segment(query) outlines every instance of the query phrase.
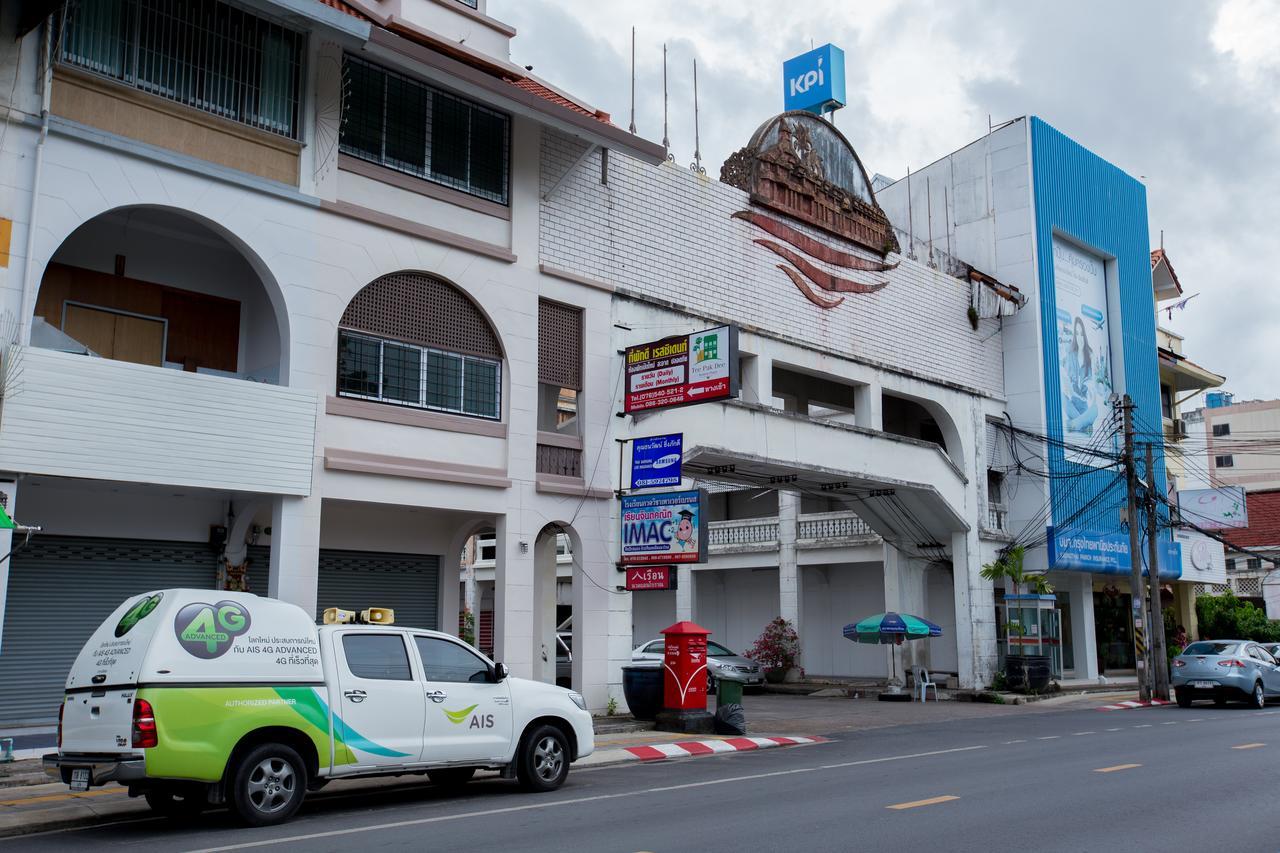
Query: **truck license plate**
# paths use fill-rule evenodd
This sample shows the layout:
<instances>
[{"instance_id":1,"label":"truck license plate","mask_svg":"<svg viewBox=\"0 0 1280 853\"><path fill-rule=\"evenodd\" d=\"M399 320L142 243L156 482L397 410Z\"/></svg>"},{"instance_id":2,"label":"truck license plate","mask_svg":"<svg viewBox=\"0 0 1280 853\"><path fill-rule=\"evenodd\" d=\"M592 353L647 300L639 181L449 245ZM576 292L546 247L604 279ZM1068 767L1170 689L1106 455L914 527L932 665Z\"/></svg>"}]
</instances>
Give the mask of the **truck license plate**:
<instances>
[{"instance_id":1,"label":"truck license plate","mask_svg":"<svg viewBox=\"0 0 1280 853\"><path fill-rule=\"evenodd\" d=\"M1196 689L1212 689L1216 686L1214 682L1208 681L1192 681L1192 687Z\"/></svg>"},{"instance_id":2,"label":"truck license plate","mask_svg":"<svg viewBox=\"0 0 1280 853\"><path fill-rule=\"evenodd\" d=\"M72 791L87 791L90 784L90 769L86 768L74 768L71 772L71 776L70 787Z\"/></svg>"}]
</instances>

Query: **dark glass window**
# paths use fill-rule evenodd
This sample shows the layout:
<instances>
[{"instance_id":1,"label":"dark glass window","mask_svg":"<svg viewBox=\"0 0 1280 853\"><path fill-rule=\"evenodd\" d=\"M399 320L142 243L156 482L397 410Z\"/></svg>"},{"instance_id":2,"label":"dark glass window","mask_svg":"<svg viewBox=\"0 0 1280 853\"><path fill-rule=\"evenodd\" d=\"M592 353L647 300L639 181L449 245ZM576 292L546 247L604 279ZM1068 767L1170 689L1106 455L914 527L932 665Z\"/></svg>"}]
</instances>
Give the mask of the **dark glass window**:
<instances>
[{"instance_id":1,"label":"dark glass window","mask_svg":"<svg viewBox=\"0 0 1280 853\"><path fill-rule=\"evenodd\" d=\"M426 681L457 682L488 682L491 678L488 664L475 654L460 644L435 637L415 636L414 639L421 658Z\"/></svg>"},{"instance_id":2,"label":"dark glass window","mask_svg":"<svg viewBox=\"0 0 1280 853\"><path fill-rule=\"evenodd\" d=\"M343 648L348 670L358 678L386 680L412 680L408 656L402 637L398 634L353 634L343 636Z\"/></svg>"},{"instance_id":3,"label":"dark glass window","mask_svg":"<svg viewBox=\"0 0 1280 853\"><path fill-rule=\"evenodd\" d=\"M464 414L496 420L501 418L501 365L498 361L388 340L340 329L339 338L338 393L342 396L356 397L407 406Z\"/></svg>"},{"instance_id":4,"label":"dark glass window","mask_svg":"<svg viewBox=\"0 0 1280 853\"><path fill-rule=\"evenodd\" d=\"M1214 424L1212 430L1213 436L1218 437L1230 435L1230 423L1223 423L1221 424Z\"/></svg>"},{"instance_id":5,"label":"dark glass window","mask_svg":"<svg viewBox=\"0 0 1280 853\"><path fill-rule=\"evenodd\" d=\"M508 203L510 117L349 55L345 60L344 116L340 142L342 152L503 204Z\"/></svg>"},{"instance_id":6,"label":"dark glass window","mask_svg":"<svg viewBox=\"0 0 1280 853\"><path fill-rule=\"evenodd\" d=\"M1215 457L1215 465L1220 468L1230 467L1234 467L1234 462L1233 455L1220 455Z\"/></svg>"},{"instance_id":7,"label":"dark glass window","mask_svg":"<svg viewBox=\"0 0 1280 853\"><path fill-rule=\"evenodd\" d=\"M57 55L59 61L101 74L138 89L272 133L295 138L299 123L304 34L216 0L71 0L58 18Z\"/></svg>"}]
</instances>

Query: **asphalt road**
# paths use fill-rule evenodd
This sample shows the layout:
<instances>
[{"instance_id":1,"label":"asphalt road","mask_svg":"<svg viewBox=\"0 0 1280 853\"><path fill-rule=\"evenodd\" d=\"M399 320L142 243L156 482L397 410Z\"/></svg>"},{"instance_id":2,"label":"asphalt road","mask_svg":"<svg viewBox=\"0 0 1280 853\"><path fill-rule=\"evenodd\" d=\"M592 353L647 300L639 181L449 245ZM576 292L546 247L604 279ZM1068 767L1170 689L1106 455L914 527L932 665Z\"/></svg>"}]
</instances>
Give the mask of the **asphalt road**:
<instances>
[{"instance_id":1,"label":"asphalt road","mask_svg":"<svg viewBox=\"0 0 1280 853\"><path fill-rule=\"evenodd\" d=\"M1280 735L1280 710L1201 706L1186 710L1170 707L1124 711L1076 710L912 725L841 734L829 744L676 761L573 771L564 789L548 795L530 795L497 780L477 780L452 797L426 785L307 803L292 823L266 830L234 829L223 811L184 825L153 818L0 842L0 850L203 850L340 851L363 850L678 851L973 850L1087 851L1197 849L1280 851L1280 811L1275 804Z\"/></svg>"}]
</instances>

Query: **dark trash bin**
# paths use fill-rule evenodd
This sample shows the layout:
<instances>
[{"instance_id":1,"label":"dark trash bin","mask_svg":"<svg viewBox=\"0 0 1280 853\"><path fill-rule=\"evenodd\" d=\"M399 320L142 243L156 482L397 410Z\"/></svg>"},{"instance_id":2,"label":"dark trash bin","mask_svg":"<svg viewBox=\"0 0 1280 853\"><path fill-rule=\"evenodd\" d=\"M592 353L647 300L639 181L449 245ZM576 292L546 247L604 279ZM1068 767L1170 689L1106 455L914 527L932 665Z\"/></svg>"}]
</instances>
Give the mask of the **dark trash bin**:
<instances>
[{"instance_id":1,"label":"dark trash bin","mask_svg":"<svg viewBox=\"0 0 1280 853\"><path fill-rule=\"evenodd\" d=\"M1041 692L1048 688L1051 680L1051 666L1050 657L1046 655L1008 655L1006 659L1006 682L1011 689Z\"/></svg>"},{"instance_id":2,"label":"dark trash bin","mask_svg":"<svg viewBox=\"0 0 1280 853\"><path fill-rule=\"evenodd\" d=\"M659 662L642 664L634 664L622 667L624 696L631 713L635 719L643 721L654 721L663 706L663 673Z\"/></svg>"}]
</instances>

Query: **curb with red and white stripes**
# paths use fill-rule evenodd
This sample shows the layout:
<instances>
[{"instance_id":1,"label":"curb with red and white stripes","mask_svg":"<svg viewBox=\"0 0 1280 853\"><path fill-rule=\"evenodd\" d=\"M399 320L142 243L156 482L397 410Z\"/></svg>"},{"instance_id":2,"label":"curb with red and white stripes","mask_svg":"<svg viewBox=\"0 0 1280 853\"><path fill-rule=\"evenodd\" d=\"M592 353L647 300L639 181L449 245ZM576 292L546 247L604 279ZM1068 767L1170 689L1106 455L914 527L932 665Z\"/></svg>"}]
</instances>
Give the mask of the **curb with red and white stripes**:
<instances>
[{"instance_id":1,"label":"curb with red and white stripes","mask_svg":"<svg viewBox=\"0 0 1280 853\"><path fill-rule=\"evenodd\" d=\"M1117 710L1127 710L1137 708L1160 706L1174 704L1171 701L1158 699L1146 700L1148 701L1129 700L1099 707L1098 710L1104 710L1108 711Z\"/></svg>"},{"instance_id":2,"label":"curb with red and white stripes","mask_svg":"<svg viewBox=\"0 0 1280 853\"><path fill-rule=\"evenodd\" d=\"M814 737L734 737L730 738L675 742L626 747L620 750L630 756L627 760L653 761L733 752L748 751L783 746L797 746L828 742L828 738Z\"/></svg>"}]
</instances>

